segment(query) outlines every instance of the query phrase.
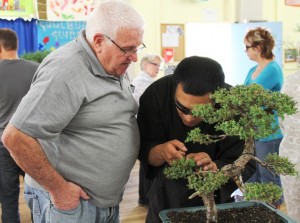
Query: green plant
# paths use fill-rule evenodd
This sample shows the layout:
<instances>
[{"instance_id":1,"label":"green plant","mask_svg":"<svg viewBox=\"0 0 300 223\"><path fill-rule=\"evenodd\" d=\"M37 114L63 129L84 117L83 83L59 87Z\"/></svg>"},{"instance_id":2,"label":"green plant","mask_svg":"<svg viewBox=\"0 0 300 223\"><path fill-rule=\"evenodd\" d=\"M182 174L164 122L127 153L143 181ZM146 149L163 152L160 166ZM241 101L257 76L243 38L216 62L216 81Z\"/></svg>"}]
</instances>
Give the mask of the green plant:
<instances>
[{"instance_id":1,"label":"green plant","mask_svg":"<svg viewBox=\"0 0 300 223\"><path fill-rule=\"evenodd\" d=\"M245 200L261 200L270 203L277 202L275 201L279 200L282 195L282 191L280 187L277 185L271 182L269 183L249 183L245 184L244 191L244 196Z\"/></svg>"},{"instance_id":2,"label":"green plant","mask_svg":"<svg viewBox=\"0 0 300 223\"><path fill-rule=\"evenodd\" d=\"M277 92L266 91L262 86L255 84L248 86L240 85L227 89L219 89L211 96L213 104L197 105L194 106L192 112L194 116L200 117L206 122L215 125L215 129L223 132L223 135L211 135L203 134L198 127L188 133L186 141L191 141L195 143L208 144L221 140L228 136L236 136L245 141L244 150L240 157L231 164L223 166L220 170L212 172L203 171L195 166L190 159L184 159L175 162L169 167L164 170L164 174L170 179L184 178L188 179L188 187L196 191L190 198L197 196L202 197L207 213L207 222L217 222L217 212L214 199L214 191L218 189L227 182L229 178L234 179L238 186L244 193L246 199L250 200L254 199L269 202L273 202L279 199L282 194L281 188L275 185L267 184L244 184L241 180L241 175L246 164L252 159L256 161L274 174L292 175L294 176L298 174L295 169L293 164L286 158L273 154L268 155L265 160L259 160L254 154L254 139L265 137L279 130L273 127L274 117L275 114L283 119L285 115L291 115L296 113L295 102L287 95Z\"/></svg>"},{"instance_id":3,"label":"green plant","mask_svg":"<svg viewBox=\"0 0 300 223\"><path fill-rule=\"evenodd\" d=\"M282 41L282 45L284 48L284 54L285 60L296 58L297 58L298 55L299 57L300 49L299 42L287 41L283 42Z\"/></svg>"},{"instance_id":4,"label":"green plant","mask_svg":"<svg viewBox=\"0 0 300 223\"><path fill-rule=\"evenodd\" d=\"M43 51L39 51L28 53L23 54L20 56L23 60L24 59L37 62L40 63L41 63L44 58L50 53L52 52L49 50L45 50Z\"/></svg>"}]
</instances>

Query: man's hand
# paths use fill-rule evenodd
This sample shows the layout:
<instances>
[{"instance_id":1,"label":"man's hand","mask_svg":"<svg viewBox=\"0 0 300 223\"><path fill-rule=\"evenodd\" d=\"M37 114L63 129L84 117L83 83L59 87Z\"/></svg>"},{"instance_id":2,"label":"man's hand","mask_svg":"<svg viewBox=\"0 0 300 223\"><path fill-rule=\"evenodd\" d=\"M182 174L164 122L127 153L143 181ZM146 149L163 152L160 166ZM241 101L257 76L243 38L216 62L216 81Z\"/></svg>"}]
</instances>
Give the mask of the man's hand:
<instances>
[{"instance_id":1,"label":"man's hand","mask_svg":"<svg viewBox=\"0 0 300 223\"><path fill-rule=\"evenodd\" d=\"M166 162L170 164L175 160L179 159L185 156L187 149L183 143L177 140L173 140L167 142L163 144L158 145L151 149L149 156L149 163L154 166L159 166Z\"/></svg>"},{"instance_id":2,"label":"man's hand","mask_svg":"<svg viewBox=\"0 0 300 223\"><path fill-rule=\"evenodd\" d=\"M74 209L78 206L80 202L80 198L86 199L90 199L90 198L84 190L79 186L71 182L68 182L63 188L63 189L51 194L51 199L55 208L62 210L70 210Z\"/></svg>"},{"instance_id":3,"label":"man's hand","mask_svg":"<svg viewBox=\"0 0 300 223\"><path fill-rule=\"evenodd\" d=\"M184 144L177 140L171 140L173 141L169 141L163 144L162 143L161 155L165 161L166 162L169 164L170 164L175 160L180 159L185 156L187 149Z\"/></svg>"},{"instance_id":4,"label":"man's hand","mask_svg":"<svg viewBox=\"0 0 300 223\"><path fill-rule=\"evenodd\" d=\"M216 164L213 162L208 154L203 152L198 152L200 153L191 153L186 156L187 159L194 159L197 165L197 166L202 167L203 170L206 171L210 170L211 171L216 171L218 169Z\"/></svg>"}]
</instances>

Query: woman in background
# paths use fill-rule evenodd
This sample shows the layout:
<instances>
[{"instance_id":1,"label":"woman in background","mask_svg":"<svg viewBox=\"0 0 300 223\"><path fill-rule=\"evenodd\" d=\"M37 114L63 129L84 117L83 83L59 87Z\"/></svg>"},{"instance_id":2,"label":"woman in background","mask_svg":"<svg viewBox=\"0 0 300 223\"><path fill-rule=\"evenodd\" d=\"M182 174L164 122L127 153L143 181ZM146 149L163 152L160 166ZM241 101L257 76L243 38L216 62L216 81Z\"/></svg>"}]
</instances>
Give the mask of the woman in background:
<instances>
[{"instance_id":1,"label":"woman in background","mask_svg":"<svg viewBox=\"0 0 300 223\"><path fill-rule=\"evenodd\" d=\"M151 85L155 80L160 70L161 65L163 62L163 60L161 56L157 54L146 54L141 60L140 66L141 70L141 72L133 79L132 84L134 87L134 91L133 95L137 103L139 104L139 99L149 85Z\"/></svg>"},{"instance_id":2,"label":"woman in background","mask_svg":"<svg viewBox=\"0 0 300 223\"><path fill-rule=\"evenodd\" d=\"M248 31L244 39L245 51L250 60L257 62L257 65L251 68L245 80L244 84L247 85L254 83L258 84L262 86L266 89L273 91L280 91L283 84L283 75L282 70L274 59L274 55L272 51L274 47L275 42L271 34L268 30L259 27ZM280 129L278 123L278 117L276 116L273 124L274 128L278 128L278 130L273 134L265 138L257 139L255 141L256 155L260 160L264 160L268 153L279 153L279 146L283 137ZM274 175L268 170L257 163L257 169L255 173L247 182L272 182L280 186L281 186L280 176ZM274 204L277 208L283 201L282 198L278 203Z\"/></svg>"}]
</instances>

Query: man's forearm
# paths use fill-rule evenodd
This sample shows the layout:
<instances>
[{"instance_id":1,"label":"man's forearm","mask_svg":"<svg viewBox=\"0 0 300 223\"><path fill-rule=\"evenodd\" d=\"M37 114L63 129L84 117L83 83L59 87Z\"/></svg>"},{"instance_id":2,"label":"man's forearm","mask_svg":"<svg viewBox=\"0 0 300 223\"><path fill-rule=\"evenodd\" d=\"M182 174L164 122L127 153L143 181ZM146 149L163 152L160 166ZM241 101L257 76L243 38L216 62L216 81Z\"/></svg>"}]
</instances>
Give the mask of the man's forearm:
<instances>
[{"instance_id":1,"label":"man's forearm","mask_svg":"<svg viewBox=\"0 0 300 223\"><path fill-rule=\"evenodd\" d=\"M25 134L17 129L13 126L9 124L5 130L3 134L2 140L7 149L9 150L11 155L18 165L28 174L34 179L42 186L48 191L52 194L56 192L58 188L63 187L63 185L67 183L57 171L51 165L37 140Z\"/></svg>"},{"instance_id":2,"label":"man's forearm","mask_svg":"<svg viewBox=\"0 0 300 223\"><path fill-rule=\"evenodd\" d=\"M149 164L153 166L160 166L164 164L165 162L161 153L162 147L162 145L158 145L154 147L150 150L148 160Z\"/></svg>"}]
</instances>

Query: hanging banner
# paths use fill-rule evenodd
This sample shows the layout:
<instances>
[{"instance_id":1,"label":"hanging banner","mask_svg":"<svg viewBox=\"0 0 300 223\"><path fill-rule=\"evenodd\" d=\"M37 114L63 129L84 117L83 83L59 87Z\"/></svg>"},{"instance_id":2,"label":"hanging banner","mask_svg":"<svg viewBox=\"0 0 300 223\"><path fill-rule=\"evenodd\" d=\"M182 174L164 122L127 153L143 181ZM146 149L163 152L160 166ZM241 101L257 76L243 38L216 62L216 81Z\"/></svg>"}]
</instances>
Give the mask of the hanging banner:
<instances>
[{"instance_id":1,"label":"hanging banner","mask_svg":"<svg viewBox=\"0 0 300 223\"><path fill-rule=\"evenodd\" d=\"M79 0L47 0L47 17L49 21L62 21L66 20L71 21L85 21L87 16L92 12L95 7L95 3L96 4L102 1L103 0L83 0L85 1Z\"/></svg>"},{"instance_id":2,"label":"hanging banner","mask_svg":"<svg viewBox=\"0 0 300 223\"><path fill-rule=\"evenodd\" d=\"M53 50L64 44L71 41L77 37L80 30L85 28L85 22L83 21L56 22L52 21L38 21L37 23L38 35L38 50L42 51L43 50Z\"/></svg>"},{"instance_id":3,"label":"hanging banner","mask_svg":"<svg viewBox=\"0 0 300 223\"><path fill-rule=\"evenodd\" d=\"M0 0L0 17L16 17L14 18L21 17L27 17L32 18L37 16L35 16L36 14L34 5L34 1L30 0Z\"/></svg>"}]
</instances>

